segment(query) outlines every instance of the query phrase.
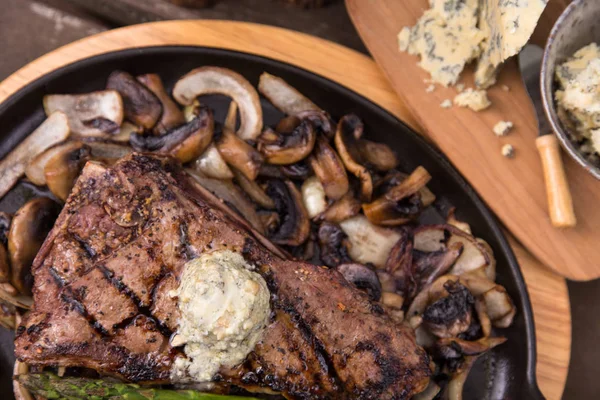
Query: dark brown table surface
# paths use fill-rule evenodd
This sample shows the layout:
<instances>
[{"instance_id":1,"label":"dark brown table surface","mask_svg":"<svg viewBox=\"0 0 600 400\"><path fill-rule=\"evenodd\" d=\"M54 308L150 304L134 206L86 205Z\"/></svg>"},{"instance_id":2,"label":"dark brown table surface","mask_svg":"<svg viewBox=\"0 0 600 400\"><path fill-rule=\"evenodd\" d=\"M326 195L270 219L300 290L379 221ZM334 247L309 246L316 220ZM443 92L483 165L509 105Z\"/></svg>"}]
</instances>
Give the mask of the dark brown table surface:
<instances>
[{"instance_id":1,"label":"dark brown table surface","mask_svg":"<svg viewBox=\"0 0 600 400\"><path fill-rule=\"evenodd\" d=\"M303 10L271 0L218 0L216 6L205 10L186 10L167 4L162 5L161 0L48 0L44 1L22 0L0 0L0 81L22 66L43 54L75 40L122 25L163 19L190 18L230 19L268 24L296 30L331 40L359 51L367 53L348 17L343 2L339 1L322 9ZM568 282L573 324L571 362L563 399L594 399L600 397L600 348L596 342L600 337L600 280L585 283Z\"/></svg>"}]
</instances>

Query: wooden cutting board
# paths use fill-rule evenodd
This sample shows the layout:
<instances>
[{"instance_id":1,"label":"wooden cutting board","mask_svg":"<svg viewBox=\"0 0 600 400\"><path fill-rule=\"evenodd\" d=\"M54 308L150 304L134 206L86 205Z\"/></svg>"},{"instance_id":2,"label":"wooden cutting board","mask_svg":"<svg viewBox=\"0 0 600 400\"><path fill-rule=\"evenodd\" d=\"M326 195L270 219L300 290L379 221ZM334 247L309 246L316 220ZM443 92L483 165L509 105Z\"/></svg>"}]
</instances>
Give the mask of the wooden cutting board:
<instances>
[{"instance_id":1,"label":"wooden cutting board","mask_svg":"<svg viewBox=\"0 0 600 400\"><path fill-rule=\"evenodd\" d=\"M107 52L142 46L171 45L193 45L215 47L251 53L275 59L301 67L335 81L363 95L415 127L414 119L394 92L372 59L340 45L307 35L278 28L252 24L222 21L169 21L134 26L105 32L63 47L36 60L19 70L0 84L0 102L31 81L55 69L80 59ZM571 334L570 305L565 280L544 267L515 241L510 240L526 280L534 311L538 352L537 375L539 386L548 400L560 399L565 385L570 355Z\"/></svg>"},{"instance_id":2,"label":"wooden cutting board","mask_svg":"<svg viewBox=\"0 0 600 400\"><path fill-rule=\"evenodd\" d=\"M501 71L498 84L488 91L493 106L479 113L455 106L449 109L440 108L440 103L446 99L453 99L457 92L454 88L439 87L432 93L426 93L428 73L417 66L418 57L399 51L396 36L403 26L412 26L428 7L428 0L346 0L347 9L362 39L380 67L420 125L474 187L512 233L543 263L567 278L575 280L589 280L600 277L600 252L596 250L600 239L600 183L565 154L563 154L578 223L577 228L562 230L552 227L548 216L545 188L541 165L535 142L538 133L534 112L524 87L515 60L511 60ZM551 0L533 39L539 43L543 41L567 0ZM516 127L505 137L497 138L491 128L500 120L511 120ZM501 155L500 148L508 142L516 148L515 159L507 159ZM474 86L470 69L462 80L468 88ZM504 84L510 88L509 93L501 89Z\"/></svg>"}]
</instances>

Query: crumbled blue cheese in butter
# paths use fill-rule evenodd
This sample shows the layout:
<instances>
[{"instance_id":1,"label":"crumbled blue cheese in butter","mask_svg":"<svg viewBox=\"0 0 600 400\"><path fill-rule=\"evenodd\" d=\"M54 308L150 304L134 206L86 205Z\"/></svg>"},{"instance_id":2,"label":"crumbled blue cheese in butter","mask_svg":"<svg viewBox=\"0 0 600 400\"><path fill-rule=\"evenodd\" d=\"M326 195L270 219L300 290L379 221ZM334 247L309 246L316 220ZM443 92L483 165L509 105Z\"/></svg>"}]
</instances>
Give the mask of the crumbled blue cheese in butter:
<instances>
[{"instance_id":1,"label":"crumbled blue cheese in butter","mask_svg":"<svg viewBox=\"0 0 600 400\"><path fill-rule=\"evenodd\" d=\"M239 253L226 250L205 254L189 262L184 266L179 287L169 295L177 299L180 316L178 322L178 327L171 340L171 346L176 347L183 346L183 354L176 357L171 372L171 381L177 383L198 382L210 382L213 376L222 366L231 367L241 363L256 345L268 323L270 312L270 294L265 281L244 259Z\"/></svg>"},{"instance_id":2,"label":"crumbled blue cheese in butter","mask_svg":"<svg viewBox=\"0 0 600 400\"><path fill-rule=\"evenodd\" d=\"M579 50L565 62L557 67L555 73L560 89L556 91L555 96L557 104L559 117L569 132L573 140L579 142L584 153L600 153L600 134L596 133L600 130L600 52L597 44L593 43Z\"/></svg>"},{"instance_id":3,"label":"crumbled blue cheese in butter","mask_svg":"<svg viewBox=\"0 0 600 400\"><path fill-rule=\"evenodd\" d=\"M464 68L471 60L479 59L475 77L477 87L486 88L495 83L496 72L500 64L517 53L526 43L531 35L548 0L430 0L430 9L425 11L414 27L404 27L398 35L399 49L420 57L420 66L431 74L433 80L446 86L455 84Z\"/></svg>"}]
</instances>

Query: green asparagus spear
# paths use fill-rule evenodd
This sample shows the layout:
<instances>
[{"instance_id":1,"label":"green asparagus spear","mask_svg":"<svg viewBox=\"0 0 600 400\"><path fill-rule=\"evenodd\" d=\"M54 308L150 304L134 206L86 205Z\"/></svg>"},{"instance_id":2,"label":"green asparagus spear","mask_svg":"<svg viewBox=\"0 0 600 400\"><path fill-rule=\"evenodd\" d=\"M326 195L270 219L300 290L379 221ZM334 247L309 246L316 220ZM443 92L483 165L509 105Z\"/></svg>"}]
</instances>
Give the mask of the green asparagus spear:
<instances>
[{"instance_id":1,"label":"green asparagus spear","mask_svg":"<svg viewBox=\"0 0 600 400\"><path fill-rule=\"evenodd\" d=\"M76 377L62 377L49 373L42 373L38 374L23 374L16 377L19 383L32 393L50 399L80 400L78 399L101 400L123 399L128 400L258 400L254 398L204 393L190 390L176 390L145 388L135 384L122 383L105 380L92 379Z\"/></svg>"}]
</instances>

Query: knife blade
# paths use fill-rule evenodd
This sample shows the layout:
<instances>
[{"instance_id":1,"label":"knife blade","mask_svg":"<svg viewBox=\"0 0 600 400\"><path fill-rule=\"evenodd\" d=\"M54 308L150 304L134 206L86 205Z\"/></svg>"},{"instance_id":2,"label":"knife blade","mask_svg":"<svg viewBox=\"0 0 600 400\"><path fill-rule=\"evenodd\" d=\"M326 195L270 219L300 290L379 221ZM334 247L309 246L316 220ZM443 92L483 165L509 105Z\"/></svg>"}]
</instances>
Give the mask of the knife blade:
<instances>
[{"instance_id":1,"label":"knife blade","mask_svg":"<svg viewBox=\"0 0 600 400\"><path fill-rule=\"evenodd\" d=\"M549 213L553 226L561 228L574 227L576 223L572 200L561 156L558 140L546 118L541 97L540 82L540 75L543 51L539 46L528 44L519 52L518 61L522 79L534 108L538 126L538 136L536 140L536 146L541 158L545 181Z\"/></svg>"}]
</instances>

